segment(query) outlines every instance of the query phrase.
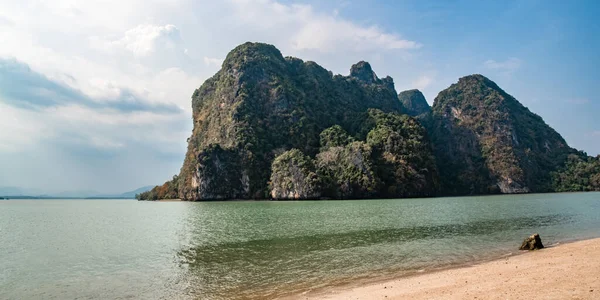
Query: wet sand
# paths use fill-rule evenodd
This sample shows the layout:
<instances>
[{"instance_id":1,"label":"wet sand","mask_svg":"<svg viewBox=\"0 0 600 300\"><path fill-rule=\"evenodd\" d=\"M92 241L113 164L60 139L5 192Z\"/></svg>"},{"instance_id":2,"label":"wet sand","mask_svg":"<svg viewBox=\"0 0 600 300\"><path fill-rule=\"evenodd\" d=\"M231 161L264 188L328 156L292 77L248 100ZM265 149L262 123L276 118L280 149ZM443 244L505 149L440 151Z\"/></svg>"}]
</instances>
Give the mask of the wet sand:
<instances>
[{"instance_id":1,"label":"wet sand","mask_svg":"<svg viewBox=\"0 0 600 300\"><path fill-rule=\"evenodd\" d=\"M504 258L475 265L450 269L375 283L348 285L313 291L291 297L293 299L600 299L600 239L593 239L565 244Z\"/></svg>"}]
</instances>

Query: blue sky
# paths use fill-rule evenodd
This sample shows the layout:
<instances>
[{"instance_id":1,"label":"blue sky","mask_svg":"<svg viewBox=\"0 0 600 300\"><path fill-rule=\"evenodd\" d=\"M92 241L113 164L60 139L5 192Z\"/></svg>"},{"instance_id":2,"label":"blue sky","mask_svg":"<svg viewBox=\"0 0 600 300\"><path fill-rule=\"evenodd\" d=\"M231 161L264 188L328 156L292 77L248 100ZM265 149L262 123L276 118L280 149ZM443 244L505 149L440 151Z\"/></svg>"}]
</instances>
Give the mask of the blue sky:
<instances>
[{"instance_id":1,"label":"blue sky","mask_svg":"<svg viewBox=\"0 0 600 300\"><path fill-rule=\"evenodd\" d=\"M228 50L245 41L262 41L276 45L284 54L315 61L336 73L347 74L350 66L360 60L369 60L378 76L392 75L397 91L420 88L431 104L438 93L462 76L477 73L487 76L562 134L570 145L594 155L600 154L600 123L595 115L600 111L600 101L594 89L600 85L600 22L595 19L600 13L600 1L347 1L232 0L218 1L166 0L98 0L16 1L0 0L0 114L0 186L17 186L50 193L68 190L92 190L108 193L124 191L151 184L159 184L178 172L186 149L185 141L191 132L191 93L217 71Z\"/></svg>"}]
</instances>

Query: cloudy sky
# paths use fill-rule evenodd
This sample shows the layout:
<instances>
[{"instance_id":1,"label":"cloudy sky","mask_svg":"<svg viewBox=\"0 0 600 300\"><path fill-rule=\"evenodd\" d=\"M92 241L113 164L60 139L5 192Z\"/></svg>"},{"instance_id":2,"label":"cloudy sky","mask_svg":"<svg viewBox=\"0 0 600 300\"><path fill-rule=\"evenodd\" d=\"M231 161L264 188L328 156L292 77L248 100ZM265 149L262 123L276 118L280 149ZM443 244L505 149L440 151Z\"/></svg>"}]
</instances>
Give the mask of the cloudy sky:
<instances>
[{"instance_id":1,"label":"cloudy sky","mask_svg":"<svg viewBox=\"0 0 600 300\"><path fill-rule=\"evenodd\" d=\"M600 23L596 19L600 12L598 1L340 1L229 0L219 1L177 0L61 0L45 1L23 0L0 0L0 180L0 186L16 186L50 193L68 190L91 190L109 193L131 190L141 186L161 183L179 171L186 148L186 139L192 131L190 94L215 72L230 49L246 41L261 41L276 45L284 54L315 61L335 73L348 74L350 65L360 60L368 60L379 76L391 75L398 91L419 87L431 104L437 93L465 75L479 73L486 75L544 119L564 136L570 145L595 155L600 153L600 99L596 90L600 85Z\"/></svg>"}]
</instances>

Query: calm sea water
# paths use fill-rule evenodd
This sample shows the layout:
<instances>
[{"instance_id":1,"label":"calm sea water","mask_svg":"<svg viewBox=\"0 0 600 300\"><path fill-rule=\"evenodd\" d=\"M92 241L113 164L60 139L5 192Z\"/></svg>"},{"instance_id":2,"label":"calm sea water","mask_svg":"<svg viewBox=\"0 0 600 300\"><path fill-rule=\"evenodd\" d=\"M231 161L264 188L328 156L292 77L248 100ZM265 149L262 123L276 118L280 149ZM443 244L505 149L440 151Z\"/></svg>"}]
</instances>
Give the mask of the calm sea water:
<instances>
[{"instance_id":1,"label":"calm sea water","mask_svg":"<svg viewBox=\"0 0 600 300\"><path fill-rule=\"evenodd\" d=\"M378 279L491 258L514 253L525 236L538 231L546 245L585 238L600 237L600 193L575 193L451 198L346 201L276 202L218 202L202 203L168 202L159 203L116 200L38 200L0 201L0 299L226 299L271 298L351 281Z\"/></svg>"}]
</instances>

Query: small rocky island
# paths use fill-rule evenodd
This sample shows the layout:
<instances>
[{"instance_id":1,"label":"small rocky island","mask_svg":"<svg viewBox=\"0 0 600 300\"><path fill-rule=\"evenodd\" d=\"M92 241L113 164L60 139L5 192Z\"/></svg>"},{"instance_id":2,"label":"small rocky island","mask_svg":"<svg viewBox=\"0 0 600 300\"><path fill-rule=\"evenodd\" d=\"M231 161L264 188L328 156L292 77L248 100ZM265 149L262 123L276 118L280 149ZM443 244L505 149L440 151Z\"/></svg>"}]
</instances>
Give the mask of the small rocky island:
<instances>
[{"instance_id":1,"label":"small rocky island","mask_svg":"<svg viewBox=\"0 0 600 300\"><path fill-rule=\"evenodd\" d=\"M259 43L245 43L232 50L227 56L220 70L192 94L192 106L194 127L180 174L164 184L137 196L139 200L178 199L191 201L241 199L345 199L423 197L454 195L600 190L600 157L593 157L569 147L563 138L537 116L483 75L468 75L438 94L431 108L420 91L413 90L396 93L392 77L379 78L367 62L362 61L352 66L348 76L334 75L314 62L283 56L275 46Z\"/></svg>"}]
</instances>

